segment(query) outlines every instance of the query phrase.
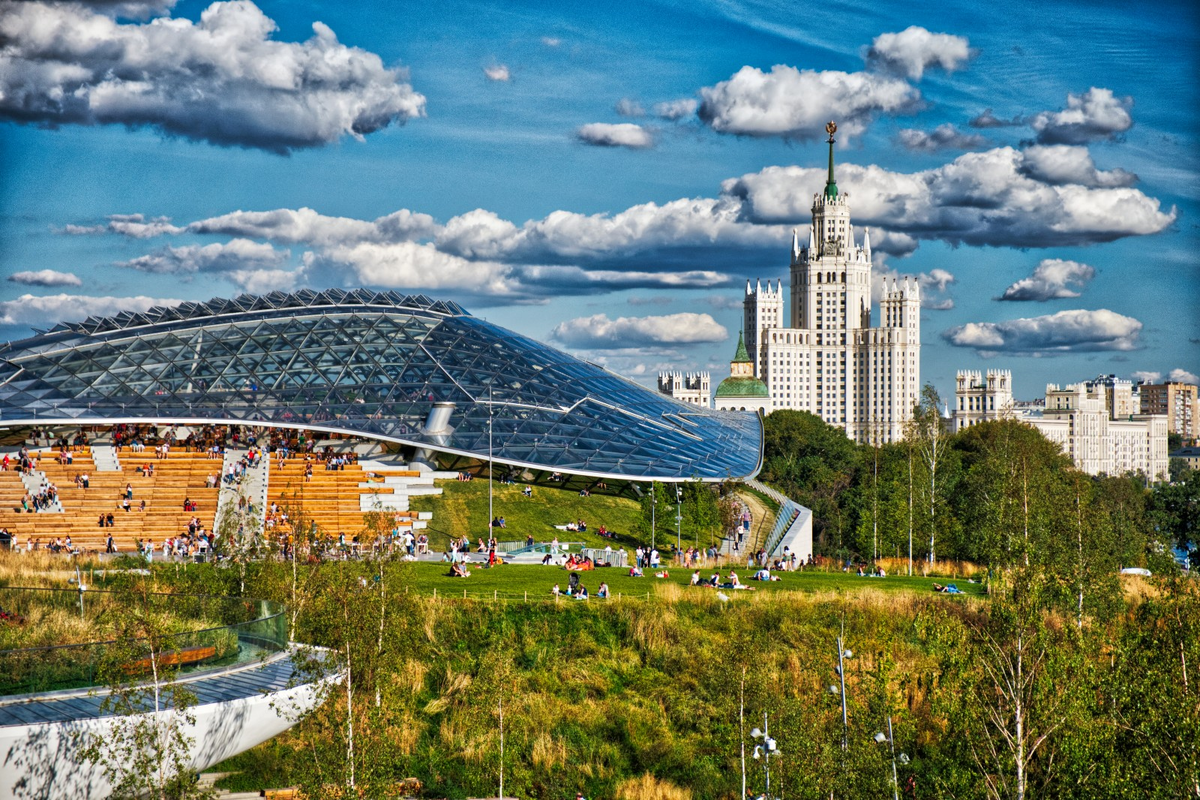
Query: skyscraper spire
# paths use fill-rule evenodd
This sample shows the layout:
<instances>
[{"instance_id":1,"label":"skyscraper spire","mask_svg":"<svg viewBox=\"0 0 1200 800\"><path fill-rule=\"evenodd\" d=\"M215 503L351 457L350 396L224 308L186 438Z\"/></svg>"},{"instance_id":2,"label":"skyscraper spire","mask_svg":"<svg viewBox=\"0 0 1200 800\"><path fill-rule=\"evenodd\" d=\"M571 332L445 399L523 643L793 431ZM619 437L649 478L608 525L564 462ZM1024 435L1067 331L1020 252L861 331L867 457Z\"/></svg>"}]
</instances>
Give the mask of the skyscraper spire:
<instances>
[{"instance_id":1,"label":"skyscraper spire","mask_svg":"<svg viewBox=\"0 0 1200 800\"><path fill-rule=\"evenodd\" d=\"M836 123L831 121L824 127L829 136L827 141L829 145L828 172L828 177L824 195L828 198L837 198L838 192L834 172L834 150L833 146L835 142L834 135L837 129Z\"/></svg>"}]
</instances>

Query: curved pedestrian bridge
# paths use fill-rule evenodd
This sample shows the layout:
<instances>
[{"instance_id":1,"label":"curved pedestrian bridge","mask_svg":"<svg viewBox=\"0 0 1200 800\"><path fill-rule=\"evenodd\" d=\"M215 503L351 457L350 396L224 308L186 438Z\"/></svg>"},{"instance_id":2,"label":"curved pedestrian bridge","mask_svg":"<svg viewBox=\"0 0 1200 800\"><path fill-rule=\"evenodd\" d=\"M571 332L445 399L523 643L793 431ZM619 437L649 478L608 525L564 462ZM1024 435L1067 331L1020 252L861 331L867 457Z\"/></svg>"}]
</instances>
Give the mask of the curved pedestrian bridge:
<instances>
[{"instance_id":1,"label":"curved pedestrian bridge","mask_svg":"<svg viewBox=\"0 0 1200 800\"><path fill-rule=\"evenodd\" d=\"M123 764L90 763L81 752L96 736L104 748L117 752L137 724L181 733L189 770L199 772L285 731L319 703L341 676L326 667L325 652L288 643L284 610L279 604L233 598L202 598L202 606L225 614L251 607L251 619L162 639L157 650L147 654L144 642L97 642L78 645L0 651L0 798L108 797ZM0 600L10 612L18 593L56 591L1 589ZM59 603L78 594L69 590L60 594L33 595L38 602Z\"/></svg>"}]
</instances>

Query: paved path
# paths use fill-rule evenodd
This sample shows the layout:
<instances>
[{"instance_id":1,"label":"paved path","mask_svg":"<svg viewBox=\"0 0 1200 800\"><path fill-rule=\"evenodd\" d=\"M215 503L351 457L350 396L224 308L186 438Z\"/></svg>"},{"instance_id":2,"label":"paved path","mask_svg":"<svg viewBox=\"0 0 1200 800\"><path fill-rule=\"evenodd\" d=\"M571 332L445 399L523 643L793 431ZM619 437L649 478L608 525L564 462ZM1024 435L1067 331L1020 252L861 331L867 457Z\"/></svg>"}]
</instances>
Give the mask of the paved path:
<instances>
[{"instance_id":1,"label":"paved path","mask_svg":"<svg viewBox=\"0 0 1200 800\"><path fill-rule=\"evenodd\" d=\"M722 554L728 557L735 557L735 561L744 561L748 553L755 551L765 543L766 538L770 533L775 519L774 514L762 501L757 495L749 492L739 492L737 495L740 501L750 509L752 516L751 529L744 539L740 549L735 554L731 548L731 540L726 540L726 545L722 549Z\"/></svg>"}]
</instances>

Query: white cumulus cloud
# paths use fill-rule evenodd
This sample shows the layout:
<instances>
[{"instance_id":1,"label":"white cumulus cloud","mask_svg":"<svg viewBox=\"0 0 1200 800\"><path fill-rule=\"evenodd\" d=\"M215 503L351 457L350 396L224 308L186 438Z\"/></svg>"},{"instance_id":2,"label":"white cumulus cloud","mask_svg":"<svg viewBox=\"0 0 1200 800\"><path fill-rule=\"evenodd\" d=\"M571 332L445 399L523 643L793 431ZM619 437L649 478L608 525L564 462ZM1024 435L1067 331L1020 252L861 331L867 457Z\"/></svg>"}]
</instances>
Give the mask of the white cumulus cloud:
<instances>
[{"instance_id":1,"label":"white cumulus cloud","mask_svg":"<svg viewBox=\"0 0 1200 800\"><path fill-rule=\"evenodd\" d=\"M1004 301L1037 301L1042 302L1053 299L1074 298L1080 296L1080 291L1095 277L1095 269L1089 265L1075 261L1060 259L1044 259L1037 266L1031 275L1010 285L998 299Z\"/></svg>"},{"instance_id":2,"label":"white cumulus cloud","mask_svg":"<svg viewBox=\"0 0 1200 800\"><path fill-rule=\"evenodd\" d=\"M332 29L320 22L313 23L314 36L301 44L272 40L277 25L249 0L214 3L202 12L198 22L162 17L143 23L121 23L82 4L36 1L5 4L0 13L0 41L5 42L0 80L0 119L46 125L122 124L131 127L149 126L171 135L222 145L256 148L278 153L325 145L345 135L358 137L424 114L425 98L413 90L402 70L385 67L378 55L339 43Z\"/></svg>"},{"instance_id":3,"label":"white cumulus cloud","mask_svg":"<svg viewBox=\"0 0 1200 800\"><path fill-rule=\"evenodd\" d=\"M272 240L278 243L300 243L317 246L363 241L386 242L413 241L435 235L440 228L431 216L402 209L371 221L324 215L308 207L297 209L277 209L269 211L237 211L191 223L186 229L194 233L216 234Z\"/></svg>"},{"instance_id":4,"label":"white cumulus cloud","mask_svg":"<svg viewBox=\"0 0 1200 800\"><path fill-rule=\"evenodd\" d=\"M144 296L124 297L99 297L63 294L44 296L26 294L13 300L0 301L0 325L35 325L39 327L46 327L65 321L73 322L80 321L92 316L111 316L124 311L143 312L154 306L176 306L183 300L153 298Z\"/></svg>"},{"instance_id":5,"label":"white cumulus cloud","mask_svg":"<svg viewBox=\"0 0 1200 800\"><path fill-rule=\"evenodd\" d=\"M149 273L186 275L202 272L228 272L236 270L270 268L277 267L290 257L290 251L278 251L268 243L258 243L245 239L234 239L228 242L163 248L153 252L116 265Z\"/></svg>"},{"instance_id":6,"label":"white cumulus cloud","mask_svg":"<svg viewBox=\"0 0 1200 800\"><path fill-rule=\"evenodd\" d=\"M162 216L148 219L142 214L113 214L107 216L107 223L100 225L90 225L68 224L62 229L63 233L70 235L96 235L106 233L113 233L137 239L145 239L165 235L174 235L184 232L184 228L173 225L169 217Z\"/></svg>"},{"instance_id":7,"label":"white cumulus cloud","mask_svg":"<svg viewBox=\"0 0 1200 800\"><path fill-rule=\"evenodd\" d=\"M337 285L365 285L386 288L432 290L463 289L497 297L519 295L519 288L511 266L487 261L472 261L440 251L430 244L411 242L360 242L353 244L338 245L305 254L304 264L309 273L325 274Z\"/></svg>"},{"instance_id":8,"label":"white cumulus cloud","mask_svg":"<svg viewBox=\"0 0 1200 800\"><path fill-rule=\"evenodd\" d=\"M936 66L949 71L954 71L964 64L971 56L968 38L942 33L933 33L919 26L911 26L903 31L896 33L884 33L875 38L867 53L867 63L890 70L919 81L923 76L925 69Z\"/></svg>"},{"instance_id":9,"label":"white cumulus cloud","mask_svg":"<svg viewBox=\"0 0 1200 800\"><path fill-rule=\"evenodd\" d=\"M1176 368L1170 371L1168 377L1169 381L1195 384L1200 384L1200 378L1196 374L1183 369Z\"/></svg>"},{"instance_id":10,"label":"white cumulus cloud","mask_svg":"<svg viewBox=\"0 0 1200 800\"><path fill-rule=\"evenodd\" d=\"M34 271L25 271L14 273L8 277L8 281L24 285L48 287L73 286L81 286L82 282L79 277L72 273L67 273L49 269Z\"/></svg>"},{"instance_id":11,"label":"white cumulus cloud","mask_svg":"<svg viewBox=\"0 0 1200 800\"><path fill-rule=\"evenodd\" d=\"M1131 374L1131 378L1135 381L1151 383L1151 384L1158 383L1162 377L1162 373L1155 371L1136 371Z\"/></svg>"},{"instance_id":12,"label":"white cumulus cloud","mask_svg":"<svg viewBox=\"0 0 1200 800\"><path fill-rule=\"evenodd\" d=\"M998 322L974 322L951 328L941 335L951 344L975 349L982 354L1005 353L1017 355L1027 355L1098 351L1126 351L1136 349L1139 334L1143 326L1139 320L1105 309L1095 310L1065 310L1052 315Z\"/></svg>"},{"instance_id":13,"label":"white cumulus cloud","mask_svg":"<svg viewBox=\"0 0 1200 800\"><path fill-rule=\"evenodd\" d=\"M645 115L645 109L638 101L626 97L618 101L614 108L617 114L624 117L640 117Z\"/></svg>"},{"instance_id":14,"label":"white cumulus cloud","mask_svg":"<svg viewBox=\"0 0 1200 800\"><path fill-rule=\"evenodd\" d=\"M915 129L901 129L896 137L900 144L909 150L931 152L947 149L969 150L984 147L989 141L981 135L962 132L950 122L938 126L933 130L928 132Z\"/></svg>"},{"instance_id":15,"label":"white cumulus cloud","mask_svg":"<svg viewBox=\"0 0 1200 800\"><path fill-rule=\"evenodd\" d=\"M1026 120L1018 114L1009 119L1003 119L996 116L991 108L987 108L984 112L971 119L968 123L970 127L984 129L992 128L1017 127L1027 124Z\"/></svg>"},{"instance_id":16,"label":"white cumulus cloud","mask_svg":"<svg viewBox=\"0 0 1200 800\"><path fill-rule=\"evenodd\" d=\"M698 101L691 98L686 98L657 103L653 107L653 113L660 118L673 121L692 116L697 111Z\"/></svg>"},{"instance_id":17,"label":"white cumulus cloud","mask_svg":"<svg viewBox=\"0 0 1200 800\"><path fill-rule=\"evenodd\" d=\"M653 135L645 127L631 123L589 123L579 127L576 132L576 137L585 144L606 147L623 147L631 149L646 149L652 147L654 143Z\"/></svg>"},{"instance_id":18,"label":"white cumulus cloud","mask_svg":"<svg viewBox=\"0 0 1200 800\"><path fill-rule=\"evenodd\" d=\"M801 70L788 65L775 65L768 74L753 66L744 66L729 79L699 90L702 100L697 113L716 132L759 137L777 136L786 138L809 139L823 136L826 121L836 120L840 135L851 137L861 134L876 113L893 113L914 107L921 94L905 80L880 73Z\"/></svg>"},{"instance_id":19,"label":"white cumulus cloud","mask_svg":"<svg viewBox=\"0 0 1200 800\"><path fill-rule=\"evenodd\" d=\"M1159 201L1129 187L1098 187L1048 184L1025 174L1023 153L1015 148L1005 147L962 155L946 165L915 173L897 173L875 166L844 164L838 168L839 186L848 193L855 221L924 239L939 239L955 244L1026 247L1067 246L1111 241L1128 236L1157 233L1176 221L1176 210L1162 211ZM723 192L744 202L744 217L757 222L800 223L809 220L812 197L826 181L825 168L769 167L723 183Z\"/></svg>"},{"instance_id":20,"label":"white cumulus cloud","mask_svg":"<svg viewBox=\"0 0 1200 800\"><path fill-rule=\"evenodd\" d=\"M508 67L503 64L494 64L484 68L484 75L489 81L496 82L508 82L512 78Z\"/></svg>"},{"instance_id":21,"label":"white cumulus cloud","mask_svg":"<svg viewBox=\"0 0 1200 800\"><path fill-rule=\"evenodd\" d=\"M1093 87L1083 94L1068 94L1067 107L1059 112L1044 111L1030 119L1030 124L1037 133L1038 142L1044 144L1083 144L1093 141L1114 139L1134 124L1128 109L1132 107L1132 97L1117 98L1111 89Z\"/></svg>"},{"instance_id":22,"label":"white cumulus cloud","mask_svg":"<svg viewBox=\"0 0 1200 800\"><path fill-rule=\"evenodd\" d=\"M662 345L725 341L728 337L728 331L708 314L680 313L671 315L642 317L621 317L614 320L603 314L563 321L551 331L551 337L568 346L586 349L621 349Z\"/></svg>"},{"instance_id":23,"label":"white cumulus cloud","mask_svg":"<svg viewBox=\"0 0 1200 800\"><path fill-rule=\"evenodd\" d=\"M181 233L184 229L172 224L169 217L158 217L147 220L143 214L133 214L125 215L120 214L108 216L107 230L119 234L138 239L152 238L162 235L173 235Z\"/></svg>"},{"instance_id":24,"label":"white cumulus cloud","mask_svg":"<svg viewBox=\"0 0 1200 800\"><path fill-rule=\"evenodd\" d=\"M1068 145L1031 145L1022 151L1021 172L1037 180L1055 185L1074 184L1092 187L1126 187L1135 184L1138 179L1137 175L1118 168L1106 171L1098 170L1087 147Z\"/></svg>"}]
</instances>

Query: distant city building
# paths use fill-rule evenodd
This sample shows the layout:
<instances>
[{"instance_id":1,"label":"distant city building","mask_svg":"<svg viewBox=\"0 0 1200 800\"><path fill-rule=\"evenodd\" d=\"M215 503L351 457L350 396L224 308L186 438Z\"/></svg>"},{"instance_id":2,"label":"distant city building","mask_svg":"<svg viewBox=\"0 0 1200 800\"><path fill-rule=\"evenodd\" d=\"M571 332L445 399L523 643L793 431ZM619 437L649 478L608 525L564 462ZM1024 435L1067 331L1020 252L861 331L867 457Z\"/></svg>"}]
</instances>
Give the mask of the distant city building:
<instances>
[{"instance_id":1,"label":"distant city building","mask_svg":"<svg viewBox=\"0 0 1200 800\"><path fill-rule=\"evenodd\" d=\"M1051 440L1059 443L1080 469L1089 474L1121 475L1130 472L1143 474L1152 480L1166 480L1168 475L1167 436L1167 420L1165 416L1138 414L1119 419L1113 418L1103 387L1094 384L1082 383L1061 388L1052 384L1046 387L1046 405L1041 417L1027 420Z\"/></svg>"},{"instance_id":2,"label":"distant city building","mask_svg":"<svg viewBox=\"0 0 1200 800\"><path fill-rule=\"evenodd\" d=\"M1173 451L1169 454L1169 458L1174 459L1182 459L1191 470L1200 470L1200 447L1196 446L1188 446Z\"/></svg>"},{"instance_id":3,"label":"distant city building","mask_svg":"<svg viewBox=\"0 0 1200 800\"><path fill-rule=\"evenodd\" d=\"M984 378L978 371L961 371L957 374L955 404L951 429L959 431L984 421L1005 418L1018 419L1036 428L1049 440L1059 445L1081 470L1091 475L1140 473L1152 480L1166 480L1168 473L1166 416L1138 413L1131 382L1109 376L1064 387L1052 384L1047 386L1042 404L1013 402L1011 372L1004 370L989 370Z\"/></svg>"},{"instance_id":4,"label":"distant city building","mask_svg":"<svg viewBox=\"0 0 1200 800\"><path fill-rule=\"evenodd\" d=\"M1141 409L1143 413L1159 414L1167 416L1169 432L1180 435L1185 441L1196 441L1200 419L1200 410L1197 398L1197 385L1179 382L1167 382L1159 384L1144 384L1140 385L1141 401Z\"/></svg>"},{"instance_id":5,"label":"distant city building","mask_svg":"<svg viewBox=\"0 0 1200 800\"><path fill-rule=\"evenodd\" d=\"M711 393L710 376L709 372L687 373L673 372L675 373L660 373L658 380L658 387L660 392L680 401L706 408L711 408Z\"/></svg>"},{"instance_id":6,"label":"distant city building","mask_svg":"<svg viewBox=\"0 0 1200 800\"><path fill-rule=\"evenodd\" d=\"M1142 413L1140 398L1140 385L1126 379L1119 378L1115 375L1101 375L1089 383L1089 388L1096 391L1102 390L1106 397L1107 405L1112 419L1121 419Z\"/></svg>"},{"instance_id":7,"label":"distant city building","mask_svg":"<svg viewBox=\"0 0 1200 800\"><path fill-rule=\"evenodd\" d=\"M746 348L741 332L734 358L731 362L731 375L722 381L715 392L714 409L721 410L754 411L765 415L771 411L770 394L765 384L754 375L754 367Z\"/></svg>"},{"instance_id":8,"label":"distant city building","mask_svg":"<svg viewBox=\"0 0 1200 800\"><path fill-rule=\"evenodd\" d=\"M988 370L985 376L978 371L959 371L956 376L955 408L951 416L952 430L957 432L980 422L1018 416L1013 398L1011 372L1007 370Z\"/></svg>"},{"instance_id":9,"label":"distant city building","mask_svg":"<svg viewBox=\"0 0 1200 800\"><path fill-rule=\"evenodd\" d=\"M814 195L810 228L806 247L794 231L790 262L791 324L785 328L782 283L747 285L743 308L747 350L756 376L769 389L767 410L790 409L807 411L844 430L850 438L863 443L900 441L918 398L920 383L920 301L918 284L908 278L885 281L879 327L871 327L872 266L869 233L864 232L861 245L855 242L847 194L839 193L834 174L834 124L829 123L829 174L824 192Z\"/></svg>"}]
</instances>

